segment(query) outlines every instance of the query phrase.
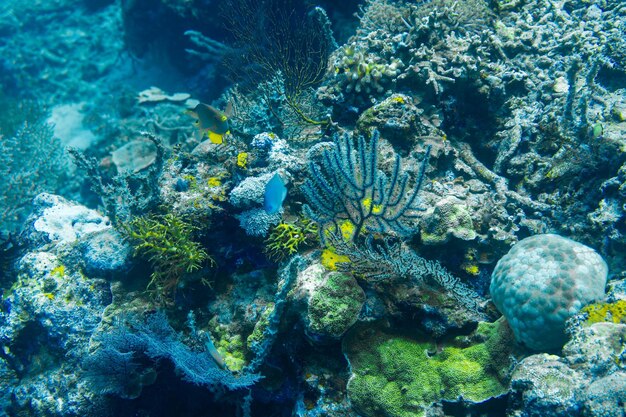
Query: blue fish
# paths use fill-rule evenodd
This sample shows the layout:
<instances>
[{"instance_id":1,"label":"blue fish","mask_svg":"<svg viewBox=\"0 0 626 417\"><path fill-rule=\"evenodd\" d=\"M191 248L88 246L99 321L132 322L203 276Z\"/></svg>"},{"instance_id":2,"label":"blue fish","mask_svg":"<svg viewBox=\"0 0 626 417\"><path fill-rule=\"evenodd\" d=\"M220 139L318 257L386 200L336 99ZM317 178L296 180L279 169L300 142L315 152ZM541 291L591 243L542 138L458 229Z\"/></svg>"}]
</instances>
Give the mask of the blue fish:
<instances>
[{"instance_id":1,"label":"blue fish","mask_svg":"<svg viewBox=\"0 0 626 417\"><path fill-rule=\"evenodd\" d=\"M265 189L264 200L264 207L265 211L269 214L275 214L281 209L282 205L287 193L287 189L283 180L277 172L269 181L266 185Z\"/></svg>"}]
</instances>

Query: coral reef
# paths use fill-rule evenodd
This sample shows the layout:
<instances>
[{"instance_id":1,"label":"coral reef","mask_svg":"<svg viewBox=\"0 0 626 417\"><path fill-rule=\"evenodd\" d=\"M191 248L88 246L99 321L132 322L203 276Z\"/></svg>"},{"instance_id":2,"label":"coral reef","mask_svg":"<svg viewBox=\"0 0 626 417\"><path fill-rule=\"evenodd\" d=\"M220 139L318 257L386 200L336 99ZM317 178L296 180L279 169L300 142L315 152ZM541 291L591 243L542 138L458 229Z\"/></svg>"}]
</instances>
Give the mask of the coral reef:
<instances>
[{"instance_id":1,"label":"coral reef","mask_svg":"<svg viewBox=\"0 0 626 417\"><path fill-rule=\"evenodd\" d=\"M58 416L84 413L101 403L96 393L86 388L77 369L88 349L90 335L101 321L101 314L111 297L107 281L99 277L116 270L121 273L127 266L129 250L104 217L93 211L57 196L42 194L35 199L35 209L27 224L32 246L17 260L16 279L10 288L5 287L0 310L0 343L4 350L0 360L3 380L14 380L11 384L4 385L1 409L9 415L19 414ZM82 271L90 271L89 277Z\"/></svg>"},{"instance_id":2,"label":"coral reef","mask_svg":"<svg viewBox=\"0 0 626 417\"><path fill-rule=\"evenodd\" d=\"M239 416L364 417L375 416L623 416L625 400L626 206L626 5L620 0L350 0L345 2L290 0L120 0L5 0L0 6L0 381L0 416ZM197 127L192 113L198 106L217 110L221 142L205 138L211 119Z\"/></svg>"},{"instance_id":3,"label":"coral reef","mask_svg":"<svg viewBox=\"0 0 626 417\"><path fill-rule=\"evenodd\" d=\"M194 227L172 214L169 213L158 217L139 217L132 220L127 226L127 234L137 254L148 259L154 269L148 288L152 289L160 296L166 296L176 290L180 280L185 273L189 273L199 270L205 261L214 262L198 242L191 240Z\"/></svg>"}]
</instances>

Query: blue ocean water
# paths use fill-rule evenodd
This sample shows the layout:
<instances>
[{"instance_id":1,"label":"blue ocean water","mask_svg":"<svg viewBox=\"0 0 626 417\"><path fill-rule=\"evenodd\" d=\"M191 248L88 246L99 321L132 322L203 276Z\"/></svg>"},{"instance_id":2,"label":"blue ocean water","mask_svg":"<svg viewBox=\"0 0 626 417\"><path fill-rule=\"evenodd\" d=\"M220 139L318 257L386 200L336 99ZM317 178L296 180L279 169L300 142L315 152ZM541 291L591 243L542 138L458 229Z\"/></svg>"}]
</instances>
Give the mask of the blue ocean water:
<instances>
[{"instance_id":1,"label":"blue ocean water","mask_svg":"<svg viewBox=\"0 0 626 417\"><path fill-rule=\"evenodd\" d=\"M349 0L345 2L292 0L3 0L0 11L0 416L299 416L303 417L540 416L626 416L626 44L626 3L620 0Z\"/></svg>"}]
</instances>

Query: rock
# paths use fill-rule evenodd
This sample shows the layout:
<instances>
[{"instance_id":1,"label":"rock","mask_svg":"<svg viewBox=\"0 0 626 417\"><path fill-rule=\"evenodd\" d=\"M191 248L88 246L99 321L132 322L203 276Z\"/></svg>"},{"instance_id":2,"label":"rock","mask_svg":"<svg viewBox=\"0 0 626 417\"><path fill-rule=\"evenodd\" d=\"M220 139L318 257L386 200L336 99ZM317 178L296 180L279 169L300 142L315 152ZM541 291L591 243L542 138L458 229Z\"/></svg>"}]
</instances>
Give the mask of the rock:
<instances>
[{"instance_id":1,"label":"rock","mask_svg":"<svg viewBox=\"0 0 626 417\"><path fill-rule=\"evenodd\" d=\"M365 300L365 293L352 276L334 271L330 271L320 263L315 262L299 273L295 284L289 295L292 301L306 326L306 334L310 341L315 343L339 339L357 320Z\"/></svg>"},{"instance_id":2,"label":"rock","mask_svg":"<svg viewBox=\"0 0 626 417\"><path fill-rule=\"evenodd\" d=\"M83 240L79 246L79 248L85 268L85 273L90 274L109 273L123 270L128 266L131 255L131 247L125 242L120 234L115 230L110 228L102 231L91 233L88 238Z\"/></svg>"},{"instance_id":3,"label":"rock","mask_svg":"<svg viewBox=\"0 0 626 417\"><path fill-rule=\"evenodd\" d=\"M95 211L76 203L70 202L62 197L45 193L37 195L33 202L34 208L33 219L34 217L33 232L30 237L35 243L42 238L58 246L66 246L75 242L90 233L101 231L111 227L109 219Z\"/></svg>"},{"instance_id":4,"label":"rock","mask_svg":"<svg viewBox=\"0 0 626 417\"><path fill-rule=\"evenodd\" d=\"M311 337L320 336L334 338L340 338L357 320L365 299L364 292L353 277L339 272L330 272L323 283L313 293L309 300L307 315L307 334Z\"/></svg>"},{"instance_id":5,"label":"rock","mask_svg":"<svg viewBox=\"0 0 626 417\"><path fill-rule=\"evenodd\" d=\"M537 354L524 359L515 369L511 383L512 391L508 414L520 417L542 416L549 417L624 417L626 410L626 358L624 354L623 342L626 338L626 325L609 322L589 324L583 323L573 330L574 334L571 340L563 348L563 357L546 354Z\"/></svg>"},{"instance_id":6,"label":"rock","mask_svg":"<svg viewBox=\"0 0 626 417\"><path fill-rule=\"evenodd\" d=\"M599 416L606 417L623 417L626 413L626 373L620 372L597 380L590 384L585 393L586 401L585 401L582 415L586 417L595 417Z\"/></svg>"},{"instance_id":7,"label":"rock","mask_svg":"<svg viewBox=\"0 0 626 417\"><path fill-rule=\"evenodd\" d=\"M512 377L511 384L513 395L521 398L521 416L566 417L577 415L580 405L577 393L583 385L584 381L581 375L567 365L563 359L555 355L543 354L537 354L524 359L517 367Z\"/></svg>"}]
</instances>

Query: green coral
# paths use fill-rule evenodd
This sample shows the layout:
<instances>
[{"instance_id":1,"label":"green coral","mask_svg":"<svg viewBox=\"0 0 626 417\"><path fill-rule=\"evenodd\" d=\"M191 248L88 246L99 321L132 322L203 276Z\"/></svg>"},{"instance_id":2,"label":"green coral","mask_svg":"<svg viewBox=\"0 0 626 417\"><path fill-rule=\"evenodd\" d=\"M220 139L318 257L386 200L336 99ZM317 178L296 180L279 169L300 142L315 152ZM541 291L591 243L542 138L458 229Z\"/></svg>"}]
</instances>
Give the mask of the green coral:
<instances>
[{"instance_id":1,"label":"green coral","mask_svg":"<svg viewBox=\"0 0 626 417\"><path fill-rule=\"evenodd\" d=\"M125 228L129 238L134 247L135 253L147 259L154 268L148 288L155 290L160 296L171 294L176 288L181 278L186 274L198 270L207 259L214 263L199 243L192 240L192 235L195 227L187 223L172 213L162 215L156 215L135 218L128 223Z\"/></svg>"},{"instance_id":2,"label":"green coral","mask_svg":"<svg viewBox=\"0 0 626 417\"><path fill-rule=\"evenodd\" d=\"M477 235L474 228L471 216L466 205L461 201L453 197L446 197L426 212L423 216L420 234L423 243L429 245L437 245L446 243L453 237L463 240L471 240L475 239Z\"/></svg>"},{"instance_id":3,"label":"green coral","mask_svg":"<svg viewBox=\"0 0 626 417\"><path fill-rule=\"evenodd\" d=\"M261 315L254 328L252 332L247 339L247 345L248 349L252 349L252 346L261 344L263 342L265 333L269 325L269 318L273 312L275 308L275 304L271 302L267 304L265 309Z\"/></svg>"},{"instance_id":4,"label":"green coral","mask_svg":"<svg viewBox=\"0 0 626 417\"><path fill-rule=\"evenodd\" d=\"M231 332L229 326L217 322L217 317L214 317L209 324L215 347L223 359L228 369L234 372L242 370L246 364L244 352L244 344L241 335Z\"/></svg>"},{"instance_id":5,"label":"green coral","mask_svg":"<svg viewBox=\"0 0 626 417\"><path fill-rule=\"evenodd\" d=\"M308 219L300 218L296 222L290 223L284 222L279 224L272 229L266 241L266 246L265 251L270 258L276 261L282 260L291 255L297 253L299 247L309 243L317 237L318 231L317 224Z\"/></svg>"},{"instance_id":6,"label":"green coral","mask_svg":"<svg viewBox=\"0 0 626 417\"><path fill-rule=\"evenodd\" d=\"M339 337L355 323L365 300L364 292L353 277L337 272L330 272L324 284L317 288L309 300L307 316L309 323L309 329L316 334L333 337Z\"/></svg>"},{"instance_id":7,"label":"green coral","mask_svg":"<svg viewBox=\"0 0 626 417\"><path fill-rule=\"evenodd\" d=\"M500 321L495 323L481 323L471 340L465 337L456 339L443 348L425 340L417 340L404 335L392 334L380 329L362 328L349 335L344 344L344 350L349 360L353 375L348 384L348 394L352 403L359 413L367 417L382 416L399 417L422 416L431 405L442 400L455 400L461 397L466 400L478 402L503 394L507 391L508 373L513 344L512 336L506 325Z\"/></svg>"}]
</instances>

